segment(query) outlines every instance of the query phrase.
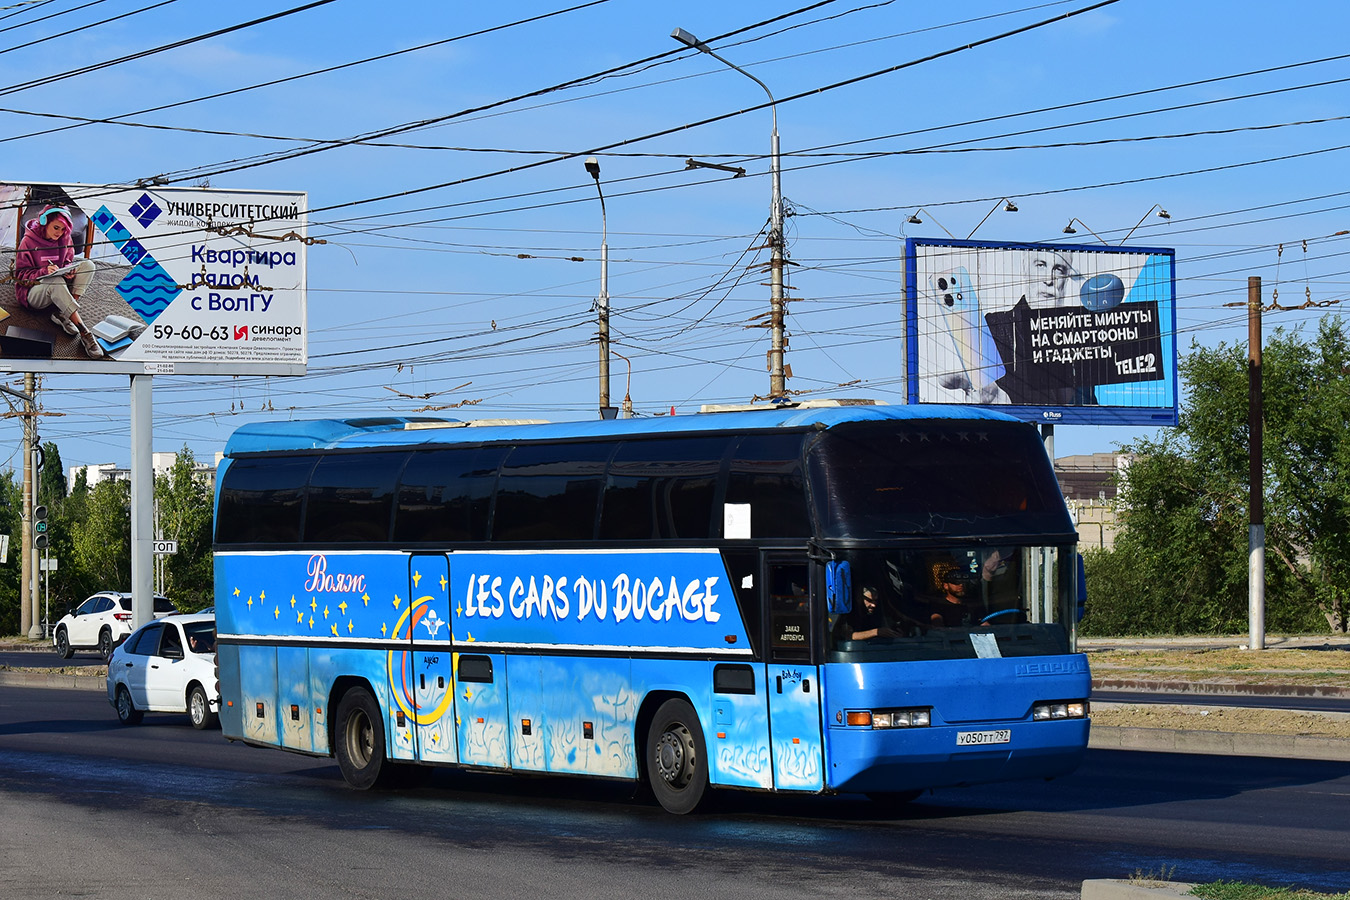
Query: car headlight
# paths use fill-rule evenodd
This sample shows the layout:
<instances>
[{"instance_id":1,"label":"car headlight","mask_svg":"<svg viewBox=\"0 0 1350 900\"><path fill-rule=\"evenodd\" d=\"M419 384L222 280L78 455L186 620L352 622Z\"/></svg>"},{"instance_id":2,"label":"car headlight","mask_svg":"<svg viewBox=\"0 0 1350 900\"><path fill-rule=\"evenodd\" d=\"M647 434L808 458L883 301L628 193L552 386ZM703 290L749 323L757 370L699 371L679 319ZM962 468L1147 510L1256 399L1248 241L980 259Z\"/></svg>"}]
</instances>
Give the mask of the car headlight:
<instances>
[{"instance_id":1,"label":"car headlight","mask_svg":"<svg viewBox=\"0 0 1350 900\"><path fill-rule=\"evenodd\" d=\"M1037 703L1033 706L1032 715L1033 720L1037 721L1061 719L1084 718L1088 716L1090 708L1088 700L1073 700L1069 701L1057 701Z\"/></svg>"}]
</instances>

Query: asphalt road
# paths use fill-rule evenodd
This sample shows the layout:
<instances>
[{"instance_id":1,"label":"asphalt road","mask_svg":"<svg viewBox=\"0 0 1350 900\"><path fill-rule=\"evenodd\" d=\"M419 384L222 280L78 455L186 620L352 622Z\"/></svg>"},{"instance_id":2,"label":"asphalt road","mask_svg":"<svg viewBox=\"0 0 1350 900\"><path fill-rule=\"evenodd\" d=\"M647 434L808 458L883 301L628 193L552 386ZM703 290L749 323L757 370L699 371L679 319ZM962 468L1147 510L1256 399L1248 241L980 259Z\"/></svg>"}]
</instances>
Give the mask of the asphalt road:
<instances>
[{"instance_id":1,"label":"asphalt road","mask_svg":"<svg viewBox=\"0 0 1350 900\"><path fill-rule=\"evenodd\" d=\"M195 732L183 716L149 716L139 728L121 727L102 693L4 687L0 689L0 895L14 900L65 895L160 897L424 896L465 898L683 896L767 900L771 897L1077 898L1082 879L1168 871L1177 880L1245 879L1332 891L1350 891L1350 868L1345 861L1344 812L1350 793L1350 764L1094 751L1078 774L1058 780L937 791L904 808L885 808L859 797L805 798L731 793L708 813L676 818L631 795L628 786L575 779L523 778L437 771L426 785L388 793L358 793L345 788L332 761L228 744L217 731Z\"/></svg>"}]
</instances>

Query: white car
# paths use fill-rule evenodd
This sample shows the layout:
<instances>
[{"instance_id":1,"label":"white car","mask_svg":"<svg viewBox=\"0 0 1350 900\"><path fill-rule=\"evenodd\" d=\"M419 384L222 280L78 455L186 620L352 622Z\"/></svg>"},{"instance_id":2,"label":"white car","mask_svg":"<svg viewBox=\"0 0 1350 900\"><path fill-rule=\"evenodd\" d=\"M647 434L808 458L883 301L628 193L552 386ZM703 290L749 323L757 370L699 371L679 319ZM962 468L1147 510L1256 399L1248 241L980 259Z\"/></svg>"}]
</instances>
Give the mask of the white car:
<instances>
[{"instance_id":1,"label":"white car","mask_svg":"<svg viewBox=\"0 0 1350 900\"><path fill-rule=\"evenodd\" d=\"M215 671L215 618L213 614L179 614L157 619L134 632L115 650L109 663L106 681L108 698L122 724L137 725L145 712L188 713L194 728L203 729L217 725L220 702L220 693Z\"/></svg>"},{"instance_id":2,"label":"white car","mask_svg":"<svg viewBox=\"0 0 1350 900\"><path fill-rule=\"evenodd\" d=\"M105 661L110 658L114 648L131 632L132 612L132 596L129 592L104 591L91 596L78 607L58 621L52 635L55 650L62 659L69 659L76 650L95 650ZM153 615L158 618L177 611L167 598L156 595L153 602Z\"/></svg>"}]
</instances>

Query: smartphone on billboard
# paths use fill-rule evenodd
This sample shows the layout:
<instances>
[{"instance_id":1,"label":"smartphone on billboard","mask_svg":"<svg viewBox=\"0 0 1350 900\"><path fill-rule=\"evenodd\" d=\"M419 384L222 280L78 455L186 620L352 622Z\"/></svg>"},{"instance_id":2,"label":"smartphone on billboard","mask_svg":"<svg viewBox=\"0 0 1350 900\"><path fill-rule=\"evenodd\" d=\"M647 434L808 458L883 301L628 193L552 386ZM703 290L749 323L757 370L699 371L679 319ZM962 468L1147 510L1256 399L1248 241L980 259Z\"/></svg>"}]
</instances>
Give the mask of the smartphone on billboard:
<instances>
[{"instance_id":1,"label":"smartphone on billboard","mask_svg":"<svg viewBox=\"0 0 1350 900\"><path fill-rule=\"evenodd\" d=\"M942 321L955 349L961 370L965 373L971 391L985 398L997 392L996 381L1006 373L990 332L980 313L978 299L966 267L955 267L930 276L930 285L933 295L942 314Z\"/></svg>"}]
</instances>

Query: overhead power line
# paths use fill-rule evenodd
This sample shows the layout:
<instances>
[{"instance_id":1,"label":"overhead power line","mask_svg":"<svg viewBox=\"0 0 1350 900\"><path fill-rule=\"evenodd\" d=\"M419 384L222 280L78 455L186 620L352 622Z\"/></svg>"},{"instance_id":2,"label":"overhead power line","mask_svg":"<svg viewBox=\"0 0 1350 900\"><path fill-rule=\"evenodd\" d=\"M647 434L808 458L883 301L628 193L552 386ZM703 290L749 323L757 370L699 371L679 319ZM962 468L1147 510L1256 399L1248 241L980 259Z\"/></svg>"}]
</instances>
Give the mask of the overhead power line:
<instances>
[{"instance_id":1,"label":"overhead power line","mask_svg":"<svg viewBox=\"0 0 1350 900\"><path fill-rule=\"evenodd\" d=\"M12 94L64 80L186 46L287 17L335 2L337 0L313 0L313 2L272 14L130 54L77 68L0 88L0 96Z\"/></svg>"}]
</instances>

